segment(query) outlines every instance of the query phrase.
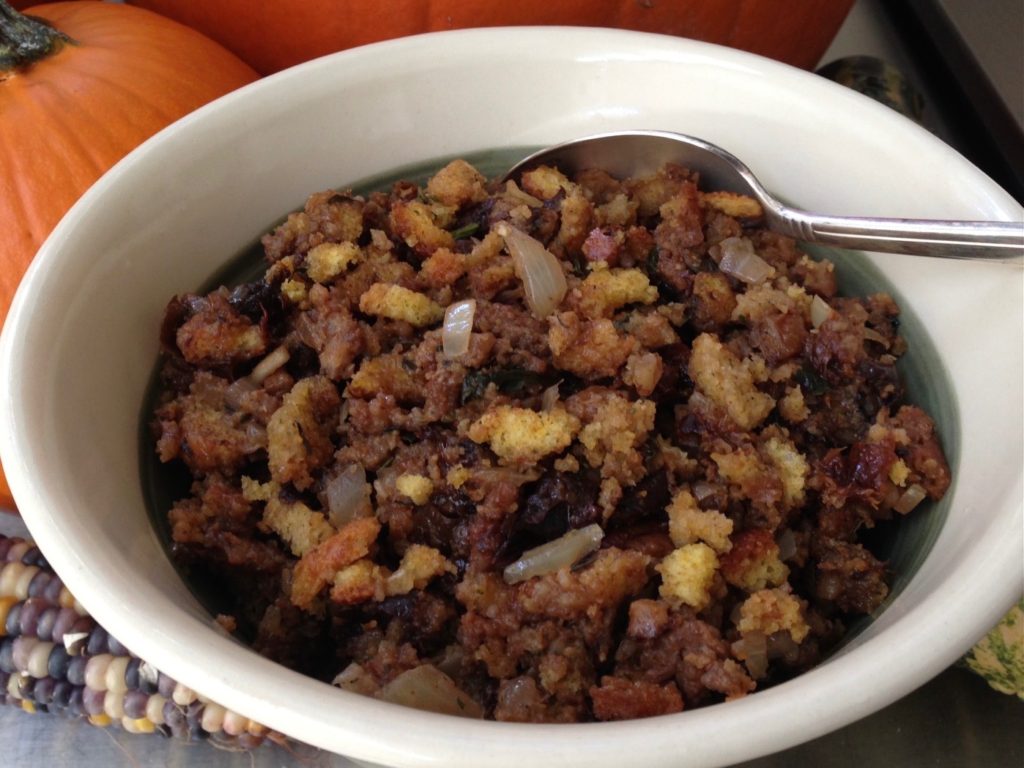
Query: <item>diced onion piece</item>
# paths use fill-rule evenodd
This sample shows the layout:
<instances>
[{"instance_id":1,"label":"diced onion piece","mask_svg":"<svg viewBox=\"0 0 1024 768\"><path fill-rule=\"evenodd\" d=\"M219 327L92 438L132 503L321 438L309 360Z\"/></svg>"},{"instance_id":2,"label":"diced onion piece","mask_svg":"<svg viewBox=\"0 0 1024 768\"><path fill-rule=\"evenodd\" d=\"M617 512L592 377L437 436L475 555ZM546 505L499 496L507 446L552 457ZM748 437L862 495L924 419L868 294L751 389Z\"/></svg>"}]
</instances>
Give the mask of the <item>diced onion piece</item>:
<instances>
[{"instance_id":1,"label":"diced onion piece","mask_svg":"<svg viewBox=\"0 0 1024 768\"><path fill-rule=\"evenodd\" d=\"M552 410L559 402L559 382L551 386L543 391L541 401L541 410L546 412Z\"/></svg>"},{"instance_id":2,"label":"diced onion piece","mask_svg":"<svg viewBox=\"0 0 1024 768\"><path fill-rule=\"evenodd\" d=\"M889 349L891 343L883 335L871 328L865 326L864 333L864 338L867 340L873 341L881 345L886 349Z\"/></svg>"},{"instance_id":3,"label":"diced onion piece","mask_svg":"<svg viewBox=\"0 0 1024 768\"><path fill-rule=\"evenodd\" d=\"M701 503L706 499L715 493L715 488L708 482L702 480L694 483L692 487L693 496L694 496L698 503Z\"/></svg>"},{"instance_id":4,"label":"diced onion piece","mask_svg":"<svg viewBox=\"0 0 1024 768\"><path fill-rule=\"evenodd\" d=\"M425 664L402 673L381 689L377 696L382 700L428 711L473 718L483 718L483 708L471 697L459 688L452 679L432 665Z\"/></svg>"},{"instance_id":5,"label":"diced onion piece","mask_svg":"<svg viewBox=\"0 0 1024 768\"><path fill-rule=\"evenodd\" d=\"M290 354L286 346L282 345L276 348L259 362L250 373L249 378L255 385L261 385L266 378L274 373L287 363L290 358Z\"/></svg>"},{"instance_id":6,"label":"diced onion piece","mask_svg":"<svg viewBox=\"0 0 1024 768\"><path fill-rule=\"evenodd\" d=\"M533 314L540 319L545 318L557 308L568 290L567 282L561 266L556 258L539 241L502 221L495 227L495 231L502 237L511 256L516 274L523 283L525 298Z\"/></svg>"},{"instance_id":7,"label":"diced onion piece","mask_svg":"<svg viewBox=\"0 0 1024 768\"><path fill-rule=\"evenodd\" d=\"M159 672L156 667L148 662L141 662L138 671L140 680L151 685L156 686L159 678Z\"/></svg>"},{"instance_id":8,"label":"diced onion piece","mask_svg":"<svg viewBox=\"0 0 1024 768\"><path fill-rule=\"evenodd\" d=\"M79 632L75 633L66 633L62 639L65 648L69 655L78 655L84 647L88 638L89 634L85 632Z\"/></svg>"},{"instance_id":9,"label":"diced onion piece","mask_svg":"<svg viewBox=\"0 0 1024 768\"><path fill-rule=\"evenodd\" d=\"M795 662L799 650L799 646L793 639L789 630L784 630L772 634L766 638L766 646L769 659L785 658L787 662Z\"/></svg>"},{"instance_id":10,"label":"diced onion piece","mask_svg":"<svg viewBox=\"0 0 1024 768\"><path fill-rule=\"evenodd\" d=\"M915 483L908 487L896 502L893 507L895 511L901 514L907 514L926 498L927 493L921 485Z\"/></svg>"},{"instance_id":11,"label":"diced onion piece","mask_svg":"<svg viewBox=\"0 0 1024 768\"><path fill-rule=\"evenodd\" d=\"M332 685L348 691L365 695L371 695L377 690L377 684L366 669L353 661L332 680Z\"/></svg>"},{"instance_id":12,"label":"diced onion piece","mask_svg":"<svg viewBox=\"0 0 1024 768\"><path fill-rule=\"evenodd\" d=\"M774 270L767 262L755 253L752 242L748 238L736 237L731 237L720 241L719 246L722 257L718 268L723 272L743 282L750 284L758 284L771 276Z\"/></svg>"},{"instance_id":13,"label":"diced onion piece","mask_svg":"<svg viewBox=\"0 0 1024 768\"><path fill-rule=\"evenodd\" d=\"M450 358L457 357L464 354L468 351L476 310L476 300L470 299L450 304L445 311L442 333L442 344L444 356Z\"/></svg>"},{"instance_id":14,"label":"diced onion piece","mask_svg":"<svg viewBox=\"0 0 1024 768\"><path fill-rule=\"evenodd\" d=\"M797 552L797 548L795 536L792 530L787 528L783 532L778 538L777 542L779 549L779 558L784 562L792 558Z\"/></svg>"},{"instance_id":15,"label":"diced onion piece","mask_svg":"<svg viewBox=\"0 0 1024 768\"><path fill-rule=\"evenodd\" d=\"M336 527L340 527L358 517L363 516L370 490L365 471L361 464L355 463L345 468L340 474L330 479L325 486L329 522Z\"/></svg>"},{"instance_id":16,"label":"diced onion piece","mask_svg":"<svg viewBox=\"0 0 1024 768\"><path fill-rule=\"evenodd\" d=\"M556 571L563 567L572 565L588 554L597 550L605 533L597 523L578 529L571 530L559 538L524 552L520 558L505 568L503 575L505 582L509 584L516 584L531 578Z\"/></svg>"},{"instance_id":17,"label":"diced onion piece","mask_svg":"<svg viewBox=\"0 0 1024 768\"><path fill-rule=\"evenodd\" d=\"M814 328L818 328L832 315L833 311L829 304L818 295L814 295L811 302L810 311L811 322Z\"/></svg>"},{"instance_id":18,"label":"diced onion piece","mask_svg":"<svg viewBox=\"0 0 1024 768\"><path fill-rule=\"evenodd\" d=\"M735 656L743 661L750 675L755 679L763 678L767 673L768 664L767 639L763 632L753 631L743 635L741 639L732 644L731 648Z\"/></svg>"},{"instance_id":19,"label":"diced onion piece","mask_svg":"<svg viewBox=\"0 0 1024 768\"><path fill-rule=\"evenodd\" d=\"M544 202L522 190L514 181L510 180L506 182L506 188L505 192L508 197L515 199L533 208L541 207Z\"/></svg>"}]
</instances>

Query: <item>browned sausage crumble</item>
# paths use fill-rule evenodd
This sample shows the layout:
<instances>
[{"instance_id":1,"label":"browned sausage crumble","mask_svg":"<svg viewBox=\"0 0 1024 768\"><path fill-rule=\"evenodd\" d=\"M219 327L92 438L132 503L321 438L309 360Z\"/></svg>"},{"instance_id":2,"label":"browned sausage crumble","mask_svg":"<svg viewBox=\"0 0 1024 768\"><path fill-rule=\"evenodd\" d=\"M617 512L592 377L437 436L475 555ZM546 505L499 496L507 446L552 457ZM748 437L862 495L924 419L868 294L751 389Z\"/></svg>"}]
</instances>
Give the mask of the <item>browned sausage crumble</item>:
<instances>
[{"instance_id":1,"label":"browned sausage crumble","mask_svg":"<svg viewBox=\"0 0 1024 768\"><path fill-rule=\"evenodd\" d=\"M270 267L258 282L171 300L164 323L161 391L153 423L159 460L184 464L192 479L191 493L168 511L174 554L214 580L242 638L272 659L350 690L423 707L508 721L567 722L648 717L744 696L810 668L842 637L847 620L877 610L889 592L887 567L858 540L859 533L946 492L951 476L929 415L907 403L895 363L905 350L894 300L884 293L855 299L839 295L832 264L803 255L793 241L762 228L758 203L742 196L700 189L698 175L672 165L649 177L618 180L597 169L568 177L546 166L524 174L519 184L489 182L469 164L455 160L421 187L405 181L366 197L333 190L317 194L262 241Z\"/></svg>"}]
</instances>

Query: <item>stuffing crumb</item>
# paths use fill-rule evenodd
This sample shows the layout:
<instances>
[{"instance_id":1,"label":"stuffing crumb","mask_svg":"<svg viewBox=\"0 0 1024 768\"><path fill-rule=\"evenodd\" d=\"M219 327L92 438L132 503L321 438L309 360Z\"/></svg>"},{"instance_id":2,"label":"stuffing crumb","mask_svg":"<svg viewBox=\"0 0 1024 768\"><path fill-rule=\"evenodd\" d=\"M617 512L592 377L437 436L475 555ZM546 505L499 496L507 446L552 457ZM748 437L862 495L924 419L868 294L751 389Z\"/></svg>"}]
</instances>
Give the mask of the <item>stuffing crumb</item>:
<instances>
[{"instance_id":1,"label":"stuffing crumb","mask_svg":"<svg viewBox=\"0 0 1024 768\"><path fill-rule=\"evenodd\" d=\"M719 564L715 551L705 543L686 544L676 549L664 558L656 567L662 578L662 584L659 590L660 597L670 602L686 604L699 611L708 605L711 600L710 590Z\"/></svg>"},{"instance_id":2,"label":"stuffing crumb","mask_svg":"<svg viewBox=\"0 0 1024 768\"><path fill-rule=\"evenodd\" d=\"M804 490L808 474L810 470L807 460L796 448L790 440L772 436L762 446L763 451L778 471L783 486L783 503L790 507L800 504L804 499Z\"/></svg>"},{"instance_id":3,"label":"stuffing crumb","mask_svg":"<svg viewBox=\"0 0 1024 768\"><path fill-rule=\"evenodd\" d=\"M523 190L530 195L543 200L550 200L562 191L568 192L574 187L565 175L556 169L549 166L540 166L522 173L521 183Z\"/></svg>"},{"instance_id":4,"label":"stuffing crumb","mask_svg":"<svg viewBox=\"0 0 1024 768\"><path fill-rule=\"evenodd\" d=\"M476 443L488 443L501 460L508 463L537 461L548 455L560 452L570 444L580 428L580 421L563 409L557 408L542 413L528 409L502 405L488 411L469 427L468 436Z\"/></svg>"},{"instance_id":5,"label":"stuffing crumb","mask_svg":"<svg viewBox=\"0 0 1024 768\"><path fill-rule=\"evenodd\" d=\"M748 196L727 191L700 192L700 199L703 204L716 209L729 216L740 218L760 218L763 214L763 208L757 200Z\"/></svg>"},{"instance_id":6,"label":"stuffing crumb","mask_svg":"<svg viewBox=\"0 0 1024 768\"><path fill-rule=\"evenodd\" d=\"M444 308L425 295L394 284L382 283L375 283L360 297L359 308L364 313L407 322L416 327L422 327L438 323L444 316Z\"/></svg>"},{"instance_id":7,"label":"stuffing crumb","mask_svg":"<svg viewBox=\"0 0 1024 768\"><path fill-rule=\"evenodd\" d=\"M798 424L806 420L810 416L810 412L806 404L801 388L797 384L787 388L785 394L778 402L779 413L785 421L791 424Z\"/></svg>"},{"instance_id":8,"label":"stuffing crumb","mask_svg":"<svg viewBox=\"0 0 1024 768\"><path fill-rule=\"evenodd\" d=\"M267 426L269 470L273 479L281 484L292 483L298 490L305 490L314 483L314 472L325 465L333 458L334 448L331 439L336 422L340 398L334 384L324 376L313 376L298 381L284 397L281 405L272 415Z\"/></svg>"},{"instance_id":9,"label":"stuffing crumb","mask_svg":"<svg viewBox=\"0 0 1024 768\"><path fill-rule=\"evenodd\" d=\"M451 207L459 207L466 204L480 202L487 197L486 178L469 163L462 159L456 159L449 163L430 178L427 183L427 195Z\"/></svg>"},{"instance_id":10,"label":"stuffing crumb","mask_svg":"<svg viewBox=\"0 0 1024 768\"><path fill-rule=\"evenodd\" d=\"M401 401L417 401L422 395L422 385L414 378L403 364L401 355L388 354L364 360L350 381L345 394L350 397L371 398L380 393L392 395Z\"/></svg>"},{"instance_id":11,"label":"stuffing crumb","mask_svg":"<svg viewBox=\"0 0 1024 768\"><path fill-rule=\"evenodd\" d=\"M454 237L443 226L449 222L453 209L447 209L441 204L432 206L418 200L406 202L395 202L389 213L389 220L393 233L400 238L421 257L428 257L439 248L451 248L454 244Z\"/></svg>"},{"instance_id":12,"label":"stuffing crumb","mask_svg":"<svg viewBox=\"0 0 1024 768\"><path fill-rule=\"evenodd\" d=\"M664 367L662 359L657 353L651 352L630 355L627 361L626 366L623 372L623 382L633 387L640 396L645 397L650 396L654 391L664 372Z\"/></svg>"},{"instance_id":13,"label":"stuffing crumb","mask_svg":"<svg viewBox=\"0 0 1024 768\"><path fill-rule=\"evenodd\" d=\"M311 279L319 283L325 283L329 282L342 273L351 265L357 263L362 256L358 246L351 242L341 243L323 243L312 248L306 255L306 272Z\"/></svg>"},{"instance_id":14,"label":"stuffing crumb","mask_svg":"<svg viewBox=\"0 0 1024 768\"><path fill-rule=\"evenodd\" d=\"M420 544L412 544L406 551L397 569L387 578L386 589L388 596L401 595L406 594L414 589L422 589L433 579L446 573L455 575L456 569L439 550Z\"/></svg>"},{"instance_id":15,"label":"stuffing crumb","mask_svg":"<svg viewBox=\"0 0 1024 768\"><path fill-rule=\"evenodd\" d=\"M321 512L314 511L301 501L290 503L275 497L267 500L262 519L263 526L280 536L288 545L293 554L300 557L320 544L336 532Z\"/></svg>"},{"instance_id":16,"label":"stuffing crumb","mask_svg":"<svg viewBox=\"0 0 1024 768\"><path fill-rule=\"evenodd\" d=\"M579 289L580 293L578 304L580 311L588 318L611 317L615 311L629 304L651 304L659 298L657 288L651 285L648 276L638 269L618 269L596 268L585 278Z\"/></svg>"},{"instance_id":17,"label":"stuffing crumb","mask_svg":"<svg viewBox=\"0 0 1024 768\"><path fill-rule=\"evenodd\" d=\"M802 642L811 630L805 619L802 602L785 589L778 589L762 589L752 594L740 607L740 619L737 626L740 632L744 634L755 631L769 635L782 631L788 631L796 643Z\"/></svg>"},{"instance_id":18,"label":"stuffing crumb","mask_svg":"<svg viewBox=\"0 0 1024 768\"><path fill-rule=\"evenodd\" d=\"M446 482L452 487L457 489L462 487L472 476L472 472L461 464L457 464L449 470L446 476Z\"/></svg>"},{"instance_id":19,"label":"stuffing crumb","mask_svg":"<svg viewBox=\"0 0 1024 768\"><path fill-rule=\"evenodd\" d=\"M265 483L262 483L248 476L243 475L241 479L241 485L243 497L248 501L253 502L259 501L266 502L277 496L280 491L280 484L272 480Z\"/></svg>"},{"instance_id":20,"label":"stuffing crumb","mask_svg":"<svg viewBox=\"0 0 1024 768\"><path fill-rule=\"evenodd\" d=\"M353 605L371 600L382 601L387 595L386 586L388 574L386 569L367 558L363 558L337 571L334 577L330 595L332 602L344 605Z\"/></svg>"},{"instance_id":21,"label":"stuffing crumb","mask_svg":"<svg viewBox=\"0 0 1024 768\"><path fill-rule=\"evenodd\" d=\"M308 611L322 589L334 580L336 572L369 555L381 530L381 524L376 518L366 517L353 520L342 527L337 532L303 555L294 567L291 585L291 600L293 604Z\"/></svg>"},{"instance_id":22,"label":"stuffing crumb","mask_svg":"<svg viewBox=\"0 0 1024 768\"><path fill-rule=\"evenodd\" d=\"M774 408L774 400L767 394L756 389L754 376L749 368L712 335L703 333L694 340L689 366L690 376L701 391L715 403L724 409L735 423L743 429L750 430L762 422Z\"/></svg>"},{"instance_id":23,"label":"stuffing crumb","mask_svg":"<svg viewBox=\"0 0 1024 768\"><path fill-rule=\"evenodd\" d=\"M701 541L707 544L719 554L728 552L732 546L730 539L733 529L733 521L717 510L701 510L690 490L682 489L675 496L667 509L669 520L669 534L674 544L679 547Z\"/></svg>"},{"instance_id":24,"label":"stuffing crumb","mask_svg":"<svg viewBox=\"0 0 1024 768\"><path fill-rule=\"evenodd\" d=\"M295 305L304 305L308 300L308 288L306 284L300 280L292 278L288 278L281 282L281 293L289 302Z\"/></svg>"},{"instance_id":25,"label":"stuffing crumb","mask_svg":"<svg viewBox=\"0 0 1024 768\"><path fill-rule=\"evenodd\" d=\"M597 390L584 390L567 401L567 407L585 424L579 433L579 441L585 449L585 457L589 465L602 469L602 477L614 477L624 485L633 485L645 471L643 457L639 449L654 426L656 406L653 401L644 399L632 401L616 393Z\"/></svg>"},{"instance_id":26,"label":"stuffing crumb","mask_svg":"<svg viewBox=\"0 0 1024 768\"><path fill-rule=\"evenodd\" d=\"M779 547L771 533L763 529L752 528L741 531L732 538L732 549L722 557L721 571L726 581L732 585L752 593L770 586L781 585L789 577L789 569L781 560Z\"/></svg>"},{"instance_id":27,"label":"stuffing crumb","mask_svg":"<svg viewBox=\"0 0 1024 768\"><path fill-rule=\"evenodd\" d=\"M434 485L431 479L425 476L417 474L403 474L396 479L395 486L398 492L410 499L415 505L423 505L428 501L434 489Z\"/></svg>"},{"instance_id":28,"label":"stuffing crumb","mask_svg":"<svg viewBox=\"0 0 1024 768\"><path fill-rule=\"evenodd\" d=\"M553 313L549 318L548 342L555 366L591 380L614 376L634 352L638 351L639 344L633 337L619 332L611 319L584 320L574 312Z\"/></svg>"},{"instance_id":29,"label":"stuffing crumb","mask_svg":"<svg viewBox=\"0 0 1024 768\"><path fill-rule=\"evenodd\" d=\"M908 478L910 474L910 470L906 463L901 459L897 458L890 467L888 477L894 484L901 487L905 486Z\"/></svg>"}]
</instances>

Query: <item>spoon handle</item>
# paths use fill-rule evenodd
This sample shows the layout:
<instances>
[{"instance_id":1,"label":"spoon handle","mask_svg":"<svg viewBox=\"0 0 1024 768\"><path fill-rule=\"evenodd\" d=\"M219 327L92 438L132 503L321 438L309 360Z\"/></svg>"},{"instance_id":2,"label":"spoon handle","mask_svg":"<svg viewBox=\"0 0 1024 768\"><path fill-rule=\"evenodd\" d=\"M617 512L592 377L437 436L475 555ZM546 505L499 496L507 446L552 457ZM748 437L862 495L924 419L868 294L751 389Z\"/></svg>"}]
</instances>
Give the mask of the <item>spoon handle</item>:
<instances>
[{"instance_id":1,"label":"spoon handle","mask_svg":"<svg viewBox=\"0 0 1024 768\"><path fill-rule=\"evenodd\" d=\"M791 209L778 209L768 214L775 219L772 226L799 240L850 249L960 259L1010 260L1024 257L1024 222L952 221L824 216Z\"/></svg>"}]
</instances>

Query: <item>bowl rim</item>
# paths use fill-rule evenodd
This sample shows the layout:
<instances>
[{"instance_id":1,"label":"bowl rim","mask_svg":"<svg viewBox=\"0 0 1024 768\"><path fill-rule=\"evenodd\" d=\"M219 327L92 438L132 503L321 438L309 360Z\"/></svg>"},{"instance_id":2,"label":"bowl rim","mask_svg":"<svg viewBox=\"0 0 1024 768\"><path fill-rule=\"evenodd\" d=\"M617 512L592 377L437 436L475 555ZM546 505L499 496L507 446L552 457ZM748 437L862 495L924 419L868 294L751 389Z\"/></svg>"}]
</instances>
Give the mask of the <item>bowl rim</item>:
<instances>
[{"instance_id":1,"label":"bowl rim","mask_svg":"<svg viewBox=\"0 0 1024 768\"><path fill-rule=\"evenodd\" d=\"M624 742L642 764L663 764L678 743L694 744L694 736L726 745L714 753L703 751L693 756L694 765L746 759L800 743L855 720L901 697L946 667L974 641L962 627L951 627L941 611L940 595L932 595L885 631L891 658L867 658L871 642L810 671L792 681L747 698L675 715L626 722L565 725L531 725L470 721L416 711L341 692L247 652L239 653L237 643L184 616L176 636L162 635L163 645L145 640L146 630L134 625L124 606L108 604L109 588L85 579L75 589L84 606L117 636L153 650L146 658L184 684L203 690L211 699L294 737L353 757L403 765L436 765L439 753L454 758L451 745L457 745L462 765L470 765L481 755L501 766L532 759L546 765L573 765L584 755L597 765L607 764L608 755L621 755ZM0 367L17 371L18 339L32 322L31 306L43 289L42 272L69 252L61 244L141 157L158 152L171 135L201 131L204 121L261 92L283 91L295 80L388 56L420 56L442 44L448 56L469 55L472 49L489 47L511 33L535 46L567 39L595 51L618 47L632 52L651 44L809 85L819 79L781 63L715 45L648 33L584 28L521 28L515 27L438 32L382 42L316 59L260 80L201 108L151 138L114 167L76 203L41 248L16 295L0 343ZM88 574L91 564L59 527L60 513L51 510L46 491L32 482L32 470L18 450L33 441L15 410L19 399L28 395L15 375L0 379L0 449L10 458L8 476L31 532L59 574ZM1005 575L1020 569L1013 532L987 531L993 549L983 555L976 551L965 563L977 571L976 583L954 583L964 567L946 579L964 602L972 626L994 622L1016 599L1022 579L1006 582ZM762 733L756 747L734 735L759 728L765 712L791 705L798 689L804 697L796 710L808 716L774 724L773 733ZM878 682L871 691L856 690L840 709L829 702L858 669L871 674ZM245 680L250 675L309 697L299 702L273 702ZM975 169L979 184L990 190L993 208L1019 219L1021 211L1005 192ZM216 671L202 666L196 644L182 642L183 630L203 632L200 649L217 654L225 664ZM905 119L850 92L858 108L879 110L872 118L894 124ZM328 733L315 732L328 703L339 725ZM919 638L927 629L939 639L927 655L920 652ZM1011 500L1024 497L1020 476L1007 485ZM922 138L939 154L945 145L922 129ZM992 584L1003 587L992 601ZM387 719L389 739L379 723Z\"/></svg>"}]
</instances>

